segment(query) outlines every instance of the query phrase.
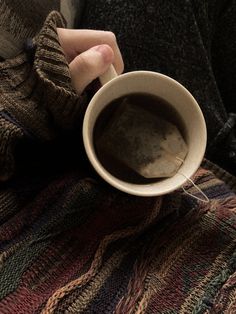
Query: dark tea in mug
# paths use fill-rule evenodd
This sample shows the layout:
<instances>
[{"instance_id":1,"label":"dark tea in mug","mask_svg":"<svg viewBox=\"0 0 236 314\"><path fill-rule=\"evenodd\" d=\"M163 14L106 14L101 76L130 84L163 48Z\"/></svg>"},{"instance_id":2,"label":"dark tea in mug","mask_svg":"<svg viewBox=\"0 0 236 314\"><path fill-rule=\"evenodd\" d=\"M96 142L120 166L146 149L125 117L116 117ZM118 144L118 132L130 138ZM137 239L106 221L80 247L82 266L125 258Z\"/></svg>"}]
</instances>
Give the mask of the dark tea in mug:
<instances>
[{"instance_id":1,"label":"dark tea in mug","mask_svg":"<svg viewBox=\"0 0 236 314\"><path fill-rule=\"evenodd\" d=\"M94 129L93 137L94 145L97 157L100 162L105 169L114 176L120 180L135 184L148 184L155 182L162 179L154 179L146 178L142 176L123 163L114 156L110 156L109 152L105 151L101 145L99 140L104 132L108 126L114 114L119 108L123 104L124 100L129 104L133 104L142 108L149 111L152 115L157 116L164 119L169 122L173 124L177 127L184 139L185 139L185 127L182 119L176 110L166 101L159 97L150 94L142 93L135 93L123 96L114 100L105 107L97 118L96 123ZM125 152L126 147L123 147L123 148ZM132 124L132 118L130 122Z\"/></svg>"}]
</instances>

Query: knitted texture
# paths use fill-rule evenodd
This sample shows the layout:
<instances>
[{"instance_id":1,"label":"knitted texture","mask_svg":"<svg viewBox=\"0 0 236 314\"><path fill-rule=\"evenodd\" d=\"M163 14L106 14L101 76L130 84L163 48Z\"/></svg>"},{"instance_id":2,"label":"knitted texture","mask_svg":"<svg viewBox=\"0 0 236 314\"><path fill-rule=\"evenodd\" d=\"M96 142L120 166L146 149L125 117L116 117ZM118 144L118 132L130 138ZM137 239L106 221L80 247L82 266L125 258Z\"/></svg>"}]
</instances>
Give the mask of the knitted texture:
<instances>
[{"instance_id":1,"label":"knitted texture","mask_svg":"<svg viewBox=\"0 0 236 314\"><path fill-rule=\"evenodd\" d=\"M0 0L0 38L1 42L0 51L0 57L6 58L15 57L19 52L23 50L23 45L25 41L25 38L32 37L39 31L43 25L45 18L51 10L59 10L60 6L60 0L50 0L52 1L43 0L39 1L35 0L26 0L22 1L12 0Z\"/></svg>"},{"instance_id":2,"label":"knitted texture","mask_svg":"<svg viewBox=\"0 0 236 314\"><path fill-rule=\"evenodd\" d=\"M209 204L201 204L179 191L168 196L156 198L144 198L129 196L113 189L94 179L81 178L81 171L66 174L54 177L21 179L1 187L0 196L0 313L8 314L19 313L123 313L234 313L236 288L236 197L223 182L215 178L211 172L200 169L193 179L211 200ZM194 188L186 184L187 191L197 195Z\"/></svg>"},{"instance_id":3,"label":"knitted texture","mask_svg":"<svg viewBox=\"0 0 236 314\"><path fill-rule=\"evenodd\" d=\"M210 199L209 205L199 202L179 190L169 195L156 198L145 198L130 196L115 190L99 179L89 166L84 152L79 144L81 140L81 121L86 102L83 97L78 97L71 86L68 66L58 41L56 27L64 27L64 21L60 14L53 12L47 18L43 27L33 41L33 48L15 58L0 63L0 176L5 179L14 173L14 177L0 184L0 314L63 313L118 313L122 314L145 313L155 314L184 313L235 313L236 279L236 196L224 182L216 178L210 171L199 169L192 179ZM224 176L233 188L234 179L216 167L218 175ZM199 192L187 182L184 189L200 198ZM97 9L98 1L94 3L94 13Z\"/></svg>"},{"instance_id":4,"label":"knitted texture","mask_svg":"<svg viewBox=\"0 0 236 314\"><path fill-rule=\"evenodd\" d=\"M42 141L50 140L56 137L59 129L72 129L81 124L82 114L86 96L78 96L72 88L70 75L68 65L59 43L56 28L65 26L63 19L60 14L56 12L52 12L48 17L40 33L34 38L35 52L30 52L33 56L26 52L22 53L14 59L10 59L0 63L0 120L1 124L0 139L0 177L5 178L12 176L14 168L14 145L19 138L23 140L32 139Z\"/></svg>"}]
</instances>

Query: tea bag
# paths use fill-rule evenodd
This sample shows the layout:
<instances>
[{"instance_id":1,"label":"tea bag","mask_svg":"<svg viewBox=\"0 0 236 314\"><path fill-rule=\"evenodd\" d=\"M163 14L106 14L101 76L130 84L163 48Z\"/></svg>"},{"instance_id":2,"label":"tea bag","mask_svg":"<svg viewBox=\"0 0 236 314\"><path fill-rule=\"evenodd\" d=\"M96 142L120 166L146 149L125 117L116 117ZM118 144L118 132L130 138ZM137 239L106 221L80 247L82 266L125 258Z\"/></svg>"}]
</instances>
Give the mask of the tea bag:
<instances>
[{"instance_id":1,"label":"tea bag","mask_svg":"<svg viewBox=\"0 0 236 314\"><path fill-rule=\"evenodd\" d=\"M179 169L188 151L187 146L179 130L175 125L156 115L138 105L131 103L125 98L122 103L114 113L106 128L102 133L97 142L97 147L106 154L124 164L145 178L160 178L173 176Z\"/></svg>"}]
</instances>

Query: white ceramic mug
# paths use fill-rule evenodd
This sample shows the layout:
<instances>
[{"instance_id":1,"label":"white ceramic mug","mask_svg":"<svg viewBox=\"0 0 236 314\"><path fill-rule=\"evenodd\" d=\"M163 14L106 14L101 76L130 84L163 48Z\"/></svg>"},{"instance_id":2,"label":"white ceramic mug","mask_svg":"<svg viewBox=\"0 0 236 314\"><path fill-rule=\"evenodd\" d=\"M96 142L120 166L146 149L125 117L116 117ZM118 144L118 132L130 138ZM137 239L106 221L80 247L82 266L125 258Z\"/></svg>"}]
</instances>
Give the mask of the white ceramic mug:
<instances>
[{"instance_id":1,"label":"white ceramic mug","mask_svg":"<svg viewBox=\"0 0 236 314\"><path fill-rule=\"evenodd\" d=\"M197 102L187 89L175 80L169 77L159 73L147 71L136 71L123 74L118 76L112 66L100 79L103 86L99 89L90 102L86 111L83 123L83 139L86 152L89 159L92 165L97 172L103 179L116 188L127 193L140 196L156 196L169 193L181 187L198 169L204 156L207 138L206 124L201 110ZM96 154L93 137L93 133L96 121L102 110L112 101L122 96L136 92L150 94L160 97L165 100L174 107L181 117L185 126L185 140L188 146L188 153L182 165L177 174L170 178L164 178L153 183L147 184L135 184L120 180L107 171L100 162Z\"/></svg>"}]
</instances>

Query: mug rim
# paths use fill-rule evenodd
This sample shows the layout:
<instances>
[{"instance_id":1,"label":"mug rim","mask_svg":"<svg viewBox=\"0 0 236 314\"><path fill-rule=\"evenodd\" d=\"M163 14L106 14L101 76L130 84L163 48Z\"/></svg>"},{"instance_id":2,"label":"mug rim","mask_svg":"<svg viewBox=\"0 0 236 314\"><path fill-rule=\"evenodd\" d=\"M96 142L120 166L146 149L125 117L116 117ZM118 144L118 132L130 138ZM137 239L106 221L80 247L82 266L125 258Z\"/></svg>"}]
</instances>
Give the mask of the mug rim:
<instances>
[{"instance_id":1,"label":"mug rim","mask_svg":"<svg viewBox=\"0 0 236 314\"><path fill-rule=\"evenodd\" d=\"M96 104L96 100L109 88L112 83L113 85L115 80L117 82L127 77L137 75L151 75L158 76L165 79L170 81L176 85L184 91L192 100L195 104L195 108L200 116L202 124L204 137L201 157L198 162L193 169L192 175L196 172L200 165L204 156L206 147L207 137L207 131L204 117L200 107L195 99L189 91L180 83L174 79L166 75L157 72L151 71L132 71L120 75L112 79L100 88L91 99L87 108L85 114L83 121L83 139L85 150L90 162L98 174L108 183L114 187L122 191L132 195L148 197L153 196L157 196L170 193L176 190L182 186L189 179L185 177L181 180L181 184L177 184L165 190L165 192L158 191L158 188L154 186L156 182L148 184L135 184L125 181L121 180L110 173L101 163L97 157L94 149L94 145L90 143L89 136L89 120L91 112ZM143 189L148 186L152 186L153 190L149 191ZM176 173L172 178L179 174L180 173ZM169 178L163 178L163 180L167 180ZM109 104L106 104L105 108ZM100 114L102 110L98 113Z\"/></svg>"}]
</instances>

